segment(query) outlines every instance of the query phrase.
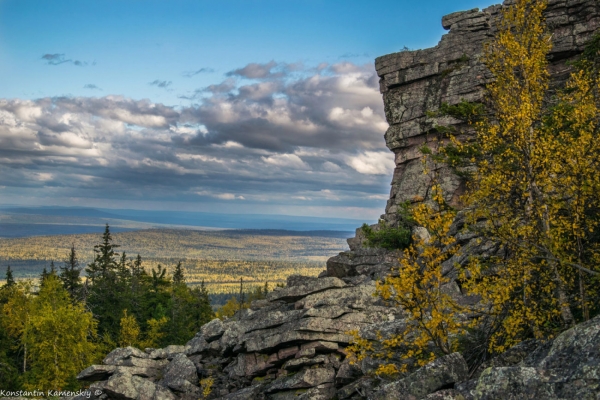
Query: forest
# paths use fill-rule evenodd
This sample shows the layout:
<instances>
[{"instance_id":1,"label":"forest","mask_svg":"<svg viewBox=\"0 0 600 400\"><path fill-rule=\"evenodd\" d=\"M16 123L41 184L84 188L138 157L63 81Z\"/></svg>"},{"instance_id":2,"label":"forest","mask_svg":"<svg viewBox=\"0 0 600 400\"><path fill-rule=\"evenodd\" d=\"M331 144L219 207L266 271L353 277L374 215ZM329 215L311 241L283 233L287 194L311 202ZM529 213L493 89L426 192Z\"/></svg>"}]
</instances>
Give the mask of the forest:
<instances>
[{"instance_id":1,"label":"forest","mask_svg":"<svg viewBox=\"0 0 600 400\"><path fill-rule=\"evenodd\" d=\"M135 346L141 348L157 348L172 344L183 344L193 337L202 325L216 316L223 318L230 317L239 309L248 307L252 300L263 298L271 288L282 283L286 276L295 273L315 275L323 269L323 261L288 261L276 260L281 257L303 260L306 255L305 245L318 248L317 240L306 236L264 237L237 232L221 234L187 231L149 231L121 233L113 237L107 224L100 242L97 235L70 235L63 237L43 237L2 241L3 253L13 262L20 257L46 263L41 273L31 279L23 278L24 270L31 276L30 270L23 268L19 279L15 269L7 266L4 286L0 286L0 381L4 383L3 389L76 389L82 386L75 378L76 374L88 365L101 359L114 348L120 346ZM137 246L150 255L148 263L140 254L131 257L126 253ZM325 252L339 243L339 238L321 245L320 251ZM65 238L71 239L70 247L58 245ZM251 259L271 256L272 260L260 261ZM245 251L249 251L248 260L240 259ZM190 258L175 258L179 251ZM190 257L199 254L207 258L199 260ZM225 253L233 260L219 260ZM241 240L231 241L231 235L236 235Z\"/></svg>"}]
</instances>

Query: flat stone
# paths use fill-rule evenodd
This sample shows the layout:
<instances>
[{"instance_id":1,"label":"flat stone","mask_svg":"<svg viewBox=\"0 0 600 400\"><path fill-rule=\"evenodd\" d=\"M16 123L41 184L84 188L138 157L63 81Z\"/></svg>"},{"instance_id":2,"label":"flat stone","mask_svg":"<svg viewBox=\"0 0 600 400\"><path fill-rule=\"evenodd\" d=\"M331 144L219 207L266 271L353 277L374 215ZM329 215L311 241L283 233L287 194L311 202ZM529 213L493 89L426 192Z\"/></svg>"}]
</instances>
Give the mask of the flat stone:
<instances>
[{"instance_id":1,"label":"flat stone","mask_svg":"<svg viewBox=\"0 0 600 400\"><path fill-rule=\"evenodd\" d=\"M122 360L126 358L133 357L142 358L149 358L148 354L136 348L130 346L130 347L121 348L117 348L110 352L103 360L103 364L108 365L116 365Z\"/></svg>"},{"instance_id":2,"label":"flat stone","mask_svg":"<svg viewBox=\"0 0 600 400\"><path fill-rule=\"evenodd\" d=\"M128 357L118 361L117 366L123 366L134 367L159 369L163 367L169 363L169 361L164 359L157 359L159 360L144 358L132 357Z\"/></svg>"},{"instance_id":3,"label":"flat stone","mask_svg":"<svg viewBox=\"0 0 600 400\"><path fill-rule=\"evenodd\" d=\"M301 345L300 349L303 350L314 348L316 352L327 352L334 351L338 350L339 346L338 343L321 341L316 341L314 342L306 343Z\"/></svg>"},{"instance_id":4,"label":"flat stone","mask_svg":"<svg viewBox=\"0 0 600 400\"><path fill-rule=\"evenodd\" d=\"M284 360L288 358L293 357L296 355L299 350L298 346L292 346L278 351L277 356L279 360Z\"/></svg>"},{"instance_id":5,"label":"flat stone","mask_svg":"<svg viewBox=\"0 0 600 400\"><path fill-rule=\"evenodd\" d=\"M334 382L335 372L333 368L316 368L314 369L305 369L291 376L284 376L277 379L267 388L266 393L270 393L287 390L307 388L315 387L321 384Z\"/></svg>"},{"instance_id":6,"label":"flat stone","mask_svg":"<svg viewBox=\"0 0 600 400\"><path fill-rule=\"evenodd\" d=\"M91 365L91 366L82 371L77 375L76 379L79 380L94 381L98 381L105 380L115 372L117 366L109 365Z\"/></svg>"},{"instance_id":7,"label":"flat stone","mask_svg":"<svg viewBox=\"0 0 600 400\"><path fill-rule=\"evenodd\" d=\"M277 301L294 302L310 294L321 292L329 289L345 287L347 285L341 280L334 277L328 277L326 278L314 279L302 285L287 287L277 291L272 292L267 295L267 299L271 301Z\"/></svg>"},{"instance_id":8,"label":"flat stone","mask_svg":"<svg viewBox=\"0 0 600 400\"><path fill-rule=\"evenodd\" d=\"M170 345L162 349L156 349L150 353L149 358L154 359L172 359L176 355L190 350L190 347L182 345Z\"/></svg>"},{"instance_id":9,"label":"flat stone","mask_svg":"<svg viewBox=\"0 0 600 400\"><path fill-rule=\"evenodd\" d=\"M292 359L284 363L282 369L290 371L298 370L305 366L310 366L320 364L329 364L329 358L325 355L317 355L319 356L309 358L305 357Z\"/></svg>"}]
</instances>

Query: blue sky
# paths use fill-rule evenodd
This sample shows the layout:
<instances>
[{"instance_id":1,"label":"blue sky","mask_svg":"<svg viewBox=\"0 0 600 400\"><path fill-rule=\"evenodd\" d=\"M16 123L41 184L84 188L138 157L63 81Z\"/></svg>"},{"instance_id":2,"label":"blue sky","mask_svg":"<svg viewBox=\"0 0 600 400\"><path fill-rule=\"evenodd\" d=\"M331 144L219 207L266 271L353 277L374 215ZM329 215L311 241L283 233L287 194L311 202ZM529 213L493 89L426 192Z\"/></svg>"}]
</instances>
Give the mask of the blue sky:
<instances>
[{"instance_id":1,"label":"blue sky","mask_svg":"<svg viewBox=\"0 0 600 400\"><path fill-rule=\"evenodd\" d=\"M270 213L374 219L383 212L393 168L393 155L386 149L383 137L386 127L373 62L375 57L408 48L415 49L434 46L442 36L441 17L451 12L490 5L494 2L470 0L456 1L208 0L73 0L0 0L0 119L0 204L55 205L90 205L102 207L252 213Z\"/></svg>"}]
</instances>

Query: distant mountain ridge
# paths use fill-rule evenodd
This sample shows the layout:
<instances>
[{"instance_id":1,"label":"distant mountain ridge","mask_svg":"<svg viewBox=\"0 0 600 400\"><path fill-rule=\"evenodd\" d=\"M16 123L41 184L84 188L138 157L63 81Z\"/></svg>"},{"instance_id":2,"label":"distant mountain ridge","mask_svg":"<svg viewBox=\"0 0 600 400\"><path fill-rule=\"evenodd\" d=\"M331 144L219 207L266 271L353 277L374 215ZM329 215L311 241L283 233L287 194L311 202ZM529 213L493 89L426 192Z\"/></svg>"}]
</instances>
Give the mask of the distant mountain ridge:
<instances>
[{"instance_id":1,"label":"distant mountain ridge","mask_svg":"<svg viewBox=\"0 0 600 400\"><path fill-rule=\"evenodd\" d=\"M95 226L108 223L112 226L117 222L124 228L131 228L124 225L126 221L141 223L148 226L136 226L135 228L145 228L173 226L186 227L184 226L220 229L244 229L260 230L313 232L336 231L335 237L343 236L352 232L365 221L354 219L313 217L267 214L227 214L200 212L172 211L154 211L119 209L110 209L83 207L70 207L46 206L44 207L10 207L0 208L0 215L23 218L29 215L29 220L18 222L22 224L42 224L69 225L73 231L74 226ZM17 221L9 220L2 220L0 225L8 225ZM5 226L0 232L0 237L2 231L10 230L10 226Z\"/></svg>"}]
</instances>

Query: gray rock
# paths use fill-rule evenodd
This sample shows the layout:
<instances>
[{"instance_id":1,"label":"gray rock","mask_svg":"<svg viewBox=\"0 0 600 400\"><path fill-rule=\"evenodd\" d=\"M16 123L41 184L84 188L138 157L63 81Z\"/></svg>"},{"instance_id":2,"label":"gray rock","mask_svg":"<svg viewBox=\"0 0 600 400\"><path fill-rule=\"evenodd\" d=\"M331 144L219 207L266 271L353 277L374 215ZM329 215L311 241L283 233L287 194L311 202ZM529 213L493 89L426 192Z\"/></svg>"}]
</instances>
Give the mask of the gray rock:
<instances>
[{"instance_id":1,"label":"gray rock","mask_svg":"<svg viewBox=\"0 0 600 400\"><path fill-rule=\"evenodd\" d=\"M284 376L275 380L272 384L267 387L266 393L270 393L289 390L315 387L325 383L333 383L335 375L335 372L333 368L317 368L313 369L305 369L291 376Z\"/></svg>"},{"instance_id":2,"label":"gray rock","mask_svg":"<svg viewBox=\"0 0 600 400\"><path fill-rule=\"evenodd\" d=\"M314 293L318 293L333 288L341 288L346 286L345 282L335 277L325 277L327 278L314 279L299 285L284 288L278 291L271 292L267 295L267 299L271 301L276 301L278 300L288 302L294 302L307 296Z\"/></svg>"},{"instance_id":3,"label":"gray rock","mask_svg":"<svg viewBox=\"0 0 600 400\"><path fill-rule=\"evenodd\" d=\"M170 345L162 349L157 349L153 351L149 354L149 358L154 359L172 359L175 355L183 353L190 350L190 347L181 345Z\"/></svg>"},{"instance_id":4,"label":"gray rock","mask_svg":"<svg viewBox=\"0 0 600 400\"><path fill-rule=\"evenodd\" d=\"M167 389L155 384L150 381L138 376L133 376L129 374L119 374L112 376L104 386L102 390L111 398L127 400L176 400L176 396Z\"/></svg>"},{"instance_id":5,"label":"gray rock","mask_svg":"<svg viewBox=\"0 0 600 400\"><path fill-rule=\"evenodd\" d=\"M188 356L199 354L209 349L209 345L207 341L201 336L196 335L196 336L187 342L186 346L188 347L185 353Z\"/></svg>"},{"instance_id":6,"label":"gray rock","mask_svg":"<svg viewBox=\"0 0 600 400\"><path fill-rule=\"evenodd\" d=\"M210 342L219 339L223 334L225 330L223 322L220 319L216 318L202 326L198 335L203 337L207 342Z\"/></svg>"},{"instance_id":7,"label":"gray rock","mask_svg":"<svg viewBox=\"0 0 600 400\"><path fill-rule=\"evenodd\" d=\"M373 400L389 400L396 399L403 396L407 397L412 396L416 399L420 399L434 392L467 379L468 375L468 367L462 356L458 353L455 353L442 357L419 369L401 380L385 385L373 396Z\"/></svg>"},{"instance_id":8,"label":"gray rock","mask_svg":"<svg viewBox=\"0 0 600 400\"><path fill-rule=\"evenodd\" d=\"M198 376L196 367L192 361L187 358L184 354L179 353L174 356L172 361L167 366L164 371L164 375L162 381L163 384L170 387L172 383L181 380L185 380L193 384L198 383Z\"/></svg>"},{"instance_id":9,"label":"gray rock","mask_svg":"<svg viewBox=\"0 0 600 400\"><path fill-rule=\"evenodd\" d=\"M289 371L294 371L298 370L302 368L320 364L329 364L329 358L325 355L317 355L319 356L309 358L309 357L294 358L284 363L282 369Z\"/></svg>"},{"instance_id":10,"label":"gray rock","mask_svg":"<svg viewBox=\"0 0 600 400\"><path fill-rule=\"evenodd\" d=\"M126 347L124 348L117 348L109 353L103 360L103 364L108 365L118 365L119 362L126 358L135 357L143 359L149 358L148 354L136 348L132 347Z\"/></svg>"},{"instance_id":11,"label":"gray rock","mask_svg":"<svg viewBox=\"0 0 600 400\"><path fill-rule=\"evenodd\" d=\"M253 386L247 387L233 393L228 394L223 397L222 396L222 400L255 400L260 398L260 395L264 388L260 385Z\"/></svg>"},{"instance_id":12,"label":"gray rock","mask_svg":"<svg viewBox=\"0 0 600 400\"><path fill-rule=\"evenodd\" d=\"M137 367L144 368L150 368L159 369L163 367L169 363L168 360L160 359L158 360L146 358L130 357L119 360L116 365L119 366Z\"/></svg>"},{"instance_id":13,"label":"gray rock","mask_svg":"<svg viewBox=\"0 0 600 400\"><path fill-rule=\"evenodd\" d=\"M466 400L464 396L458 391L453 389L447 389L445 390L441 390L428 395L423 399L428 400Z\"/></svg>"},{"instance_id":14,"label":"gray rock","mask_svg":"<svg viewBox=\"0 0 600 400\"><path fill-rule=\"evenodd\" d=\"M91 366L82 371L78 374L76 378L77 380L96 381L105 380L115 372L117 366L111 365L91 365Z\"/></svg>"},{"instance_id":15,"label":"gray rock","mask_svg":"<svg viewBox=\"0 0 600 400\"><path fill-rule=\"evenodd\" d=\"M306 285L317 280L318 278L310 276L296 275L291 275L287 277L286 283L286 287L299 286Z\"/></svg>"},{"instance_id":16,"label":"gray rock","mask_svg":"<svg viewBox=\"0 0 600 400\"><path fill-rule=\"evenodd\" d=\"M356 380L363 375L361 369L355 364L351 365L349 360L345 359L341 364L337 372L335 379L335 383L339 386L343 386L348 384Z\"/></svg>"}]
</instances>

